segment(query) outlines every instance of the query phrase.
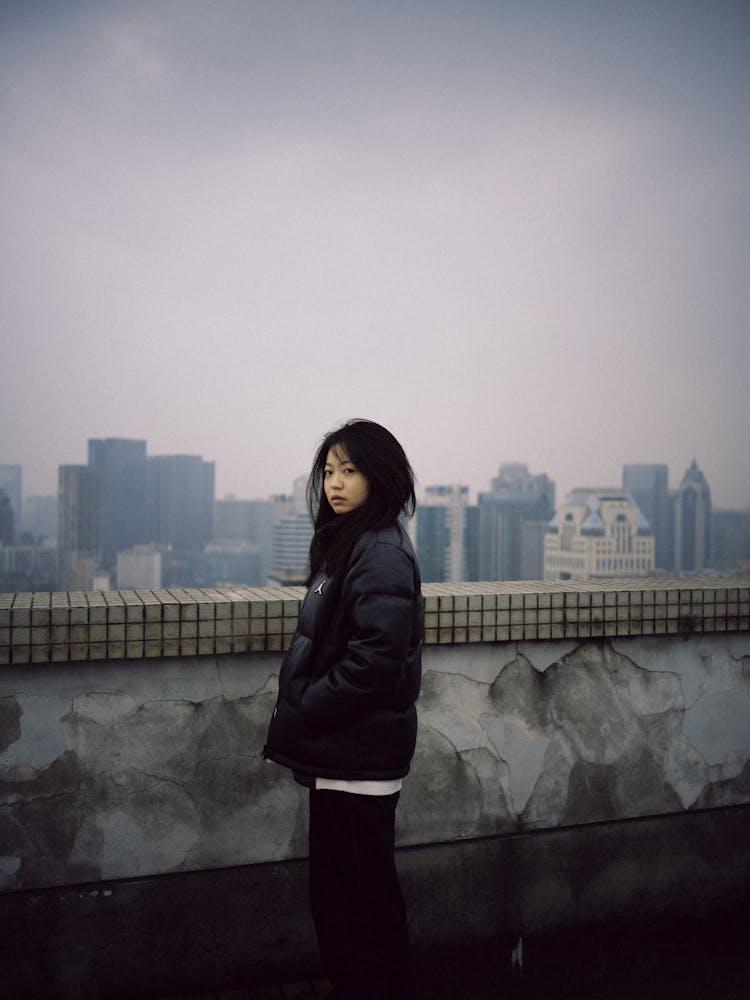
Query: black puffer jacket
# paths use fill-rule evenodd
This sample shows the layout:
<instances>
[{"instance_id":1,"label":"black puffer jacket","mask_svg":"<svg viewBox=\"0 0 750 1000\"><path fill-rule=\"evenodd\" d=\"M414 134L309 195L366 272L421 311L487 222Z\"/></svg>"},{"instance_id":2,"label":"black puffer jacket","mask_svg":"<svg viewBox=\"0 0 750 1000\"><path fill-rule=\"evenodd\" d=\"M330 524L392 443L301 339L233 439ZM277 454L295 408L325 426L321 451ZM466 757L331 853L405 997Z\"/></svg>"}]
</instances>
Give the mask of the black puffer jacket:
<instances>
[{"instance_id":1,"label":"black puffer jacket","mask_svg":"<svg viewBox=\"0 0 750 1000\"><path fill-rule=\"evenodd\" d=\"M396 526L364 533L355 544L345 571L330 578L322 573L312 582L300 609L299 625L281 667L278 700L272 717L264 755L304 776L349 779L388 779L402 777L408 772L415 745L417 723L415 706L421 681L421 647L424 620L419 571L414 551L405 533Z\"/></svg>"}]
</instances>

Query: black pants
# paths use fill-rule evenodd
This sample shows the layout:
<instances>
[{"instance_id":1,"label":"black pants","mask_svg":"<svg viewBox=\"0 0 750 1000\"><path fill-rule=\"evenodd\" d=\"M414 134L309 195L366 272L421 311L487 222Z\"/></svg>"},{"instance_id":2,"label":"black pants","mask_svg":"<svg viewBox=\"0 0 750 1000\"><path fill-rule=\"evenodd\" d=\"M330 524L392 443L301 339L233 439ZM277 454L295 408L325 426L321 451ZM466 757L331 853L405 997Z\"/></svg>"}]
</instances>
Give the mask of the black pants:
<instances>
[{"instance_id":1,"label":"black pants","mask_svg":"<svg viewBox=\"0 0 750 1000\"><path fill-rule=\"evenodd\" d=\"M360 795L337 791L310 789L309 870L311 907L324 968L335 989L336 1000L414 1000L416 990L410 951L405 908L394 861L395 814L399 793L387 796Z\"/></svg>"}]
</instances>

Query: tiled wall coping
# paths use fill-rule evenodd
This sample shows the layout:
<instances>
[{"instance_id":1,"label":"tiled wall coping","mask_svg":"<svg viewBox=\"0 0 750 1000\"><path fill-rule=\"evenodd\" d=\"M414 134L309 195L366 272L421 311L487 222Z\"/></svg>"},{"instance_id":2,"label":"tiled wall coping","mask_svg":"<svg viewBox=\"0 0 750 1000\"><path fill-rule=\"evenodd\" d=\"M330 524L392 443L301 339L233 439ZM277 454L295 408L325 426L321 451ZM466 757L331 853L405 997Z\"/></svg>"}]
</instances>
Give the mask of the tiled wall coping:
<instances>
[{"instance_id":1,"label":"tiled wall coping","mask_svg":"<svg viewBox=\"0 0 750 1000\"><path fill-rule=\"evenodd\" d=\"M0 664L56 662L284 651L295 629L304 588L237 588L145 591L0 594ZM712 577L626 579L594 582L508 582L425 584L425 644L454 644L706 632L747 631L750 626L750 581L748 577Z\"/></svg>"}]
</instances>

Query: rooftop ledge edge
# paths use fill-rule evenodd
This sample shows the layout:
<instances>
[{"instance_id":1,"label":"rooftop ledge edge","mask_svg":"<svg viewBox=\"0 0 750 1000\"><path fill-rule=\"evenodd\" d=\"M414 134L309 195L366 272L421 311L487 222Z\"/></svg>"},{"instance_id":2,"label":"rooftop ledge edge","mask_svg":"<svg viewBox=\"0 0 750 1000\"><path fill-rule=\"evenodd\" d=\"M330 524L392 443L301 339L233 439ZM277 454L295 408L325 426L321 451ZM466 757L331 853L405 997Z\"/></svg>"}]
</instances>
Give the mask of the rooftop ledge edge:
<instances>
[{"instance_id":1,"label":"rooftop ledge edge","mask_svg":"<svg viewBox=\"0 0 750 1000\"><path fill-rule=\"evenodd\" d=\"M152 658L285 651L296 627L300 601L306 591L301 587L267 588L234 586L206 589L141 590L0 594L0 665L30 663ZM750 577L693 576L680 578L657 577L578 581L542 581L425 583L425 645L665 635L694 633L750 631Z\"/></svg>"}]
</instances>

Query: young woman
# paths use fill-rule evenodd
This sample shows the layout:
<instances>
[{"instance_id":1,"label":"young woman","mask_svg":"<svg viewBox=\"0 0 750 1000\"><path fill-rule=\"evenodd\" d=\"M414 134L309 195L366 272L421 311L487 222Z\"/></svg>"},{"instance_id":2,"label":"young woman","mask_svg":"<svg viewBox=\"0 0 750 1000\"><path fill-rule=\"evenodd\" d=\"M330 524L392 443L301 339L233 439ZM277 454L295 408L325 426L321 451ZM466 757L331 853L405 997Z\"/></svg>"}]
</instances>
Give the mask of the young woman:
<instances>
[{"instance_id":1,"label":"young woman","mask_svg":"<svg viewBox=\"0 0 750 1000\"><path fill-rule=\"evenodd\" d=\"M390 432L374 422L356 419L328 434L317 452L308 482L307 498L315 529L310 549L308 590L300 610L299 624L281 668L278 700L270 725L265 756L293 770L297 780L310 788L309 862L311 907L323 964L338 1000L411 1000L416 995L405 912L394 861L395 813L403 777L407 774L415 747L417 722L415 705L420 689L423 612L419 570L413 549L398 519L415 511L414 475L402 448Z\"/></svg>"}]
</instances>

